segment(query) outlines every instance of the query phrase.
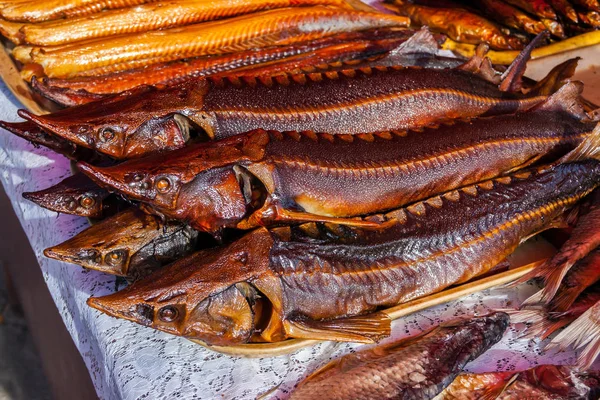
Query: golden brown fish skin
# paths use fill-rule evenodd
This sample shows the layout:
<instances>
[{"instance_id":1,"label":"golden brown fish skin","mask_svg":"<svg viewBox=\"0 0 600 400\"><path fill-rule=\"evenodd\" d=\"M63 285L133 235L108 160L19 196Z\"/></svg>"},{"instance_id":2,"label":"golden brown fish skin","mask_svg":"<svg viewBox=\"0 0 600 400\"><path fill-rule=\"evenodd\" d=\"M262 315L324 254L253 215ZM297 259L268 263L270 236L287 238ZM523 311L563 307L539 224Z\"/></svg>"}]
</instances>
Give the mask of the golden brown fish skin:
<instances>
[{"instance_id":1,"label":"golden brown fish skin","mask_svg":"<svg viewBox=\"0 0 600 400\"><path fill-rule=\"evenodd\" d=\"M245 71L249 74L272 74L310 66L361 59L383 54L399 46L414 35L414 31L406 30L378 30L355 32L328 37L307 43L290 46L280 46L245 51L222 55L201 57L189 60L158 64L142 68L101 76L85 77L65 79L45 79L41 81L32 82L34 89L50 99L69 106L83 104L102 97L97 95L113 94L128 90L140 85L176 85L187 79L193 79L210 75Z\"/></svg>"},{"instance_id":2,"label":"golden brown fish skin","mask_svg":"<svg viewBox=\"0 0 600 400\"><path fill-rule=\"evenodd\" d=\"M536 35L540 33L546 29L543 23L531 17L527 14L514 7L499 0L481 0L477 6L483 10L488 17L510 27L522 30L528 33Z\"/></svg>"},{"instance_id":3,"label":"golden brown fish skin","mask_svg":"<svg viewBox=\"0 0 600 400\"><path fill-rule=\"evenodd\" d=\"M312 40L342 32L379 28L407 26L409 21L404 17L319 6L276 9L233 18L222 21L215 21L161 31L131 34L108 39L100 39L55 50L50 47L32 51L33 61L42 65L48 77L67 77L94 68L136 60L161 57L174 60L191 57L232 52L273 45L287 45Z\"/></svg>"},{"instance_id":4,"label":"golden brown fish skin","mask_svg":"<svg viewBox=\"0 0 600 400\"><path fill-rule=\"evenodd\" d=\"M319 399L354 400L383 399L431 399L452 381L460 372L468 362L475 359L489 348L500 340L509 323L509 317L503 313L496 313L485 316L443 324L423 336L405 339L368 350L359 351L331 362L301 382L291 394L290 399L315 400Z\"/></svg>"},{"instance_id":5,"label":"golden brown fish skin","mask_svg":"<svg viewBox=\"0 0 600 400\"><path fill-rule=\"evenodd\" d=\"M118 293L88 300L89 305L113 316L123 318L174 334L195 338L214 344L248 343L256 333L262 341L272 342L291 337L311 339L370 342L389 333L389 322L377 310L438 291L486 272L512 252L523 239L541 230L598 185L600 174L600 161L587 161L557 165L546 169L523 173L472 186L367 220L378 220L382 229L376 231L351 228L354 239L336 240L290 237L262 228L253 231L228 246L198 253L181 260ZM214 315L234 315L236 319L214 325L205 322ZM273 311L264 313L253 307L257 303ZM220 299L208 312L209 299Z\"/></svg>"},{"instance_id":6,"label":"golden brown fish skin","mask_svg":"<svg viewBox=\"0 0 600 400\"><path fill-rule=\"evenodd\" d=\"M0 9L0 15L7 20L25 22L40 22L64 18L68 18L76 15L80 16L87 15L106 9L121 8L147 3L154 0L77 0L73 1L57 0L49 1L33 1L11 4Z\"/></svg>"},{"instance_id":7,"label":"golden brown fish skin","mask_svg":"<svg viewBox=\"0 0 600 400\"><path fill-rule=\"evenodd\" d=\"M307 6L324 5L350 9L349 4L341 0L310 0L306 1L288 0L238 0L234 1L190 0L174 0L167 2L158 2L141 5L136 7L113 10L94 15L49 22L40 24L28 24L23 27L22 32L25 42L36 45L45 46L50 46L106 36L113 36L168 28L236 16L269 9L299 6Z\"/></svg>"},{"instance_id":8,"label":"golden brown fish skin","mask_svg":"<svg viewBox=\"0 0 600 400\"><path fill-rule=\"evenodd\" d=\"M24 192L23 197L45 208L56 212L92 218L101 218L108 210L110 201L106 198L110 196L109 192L101 188L84 175L80 174L76 174L47 189L35 192Z\"/></svg>"},{"instance_id":9,"label":"golden brown fish skin","mask_svg":"<svg viewBox=\"0 0 600 400\"><path fill-rule=\"evenodd\" d=\"M563 25L558 21L552 19L542 18L541 21L551 34L556 37L562 39L566 39L567 37L565 33Z\"/></svg>"},{"instance_id":10,"label":"golden brown fish skin","mask_svg":"<svg viewBox=\"0 0 600 400\"><path fill-rule=\"evenodd\" d=\"M452 39L459 42L475 44L486 42L494 49L499 50L512 50L521 49L525 46L518 38L506 35L494 24L488 20L476 14L460 8L444 8L430 7L397 1L391 7L391 9L410 18L413 24L422 25L427 25L433 30L439 31L447 35Z\"/></svg>"},{"instance_id":11,"label":"golden brown fish skin","mask_svg":"<svg viewBox=\"0 0 600 400\"><path fill-rule=\"evenodd\" d=\"M134 208L129 208L88 228L65 242L44 250L44 256L62 261L80 265L85 268L99 271L114 275L140 278L149 274L153 271L190 253L196 249L196 241L199 234L190 228L175 222L163 223L155 217L144 213Z\"/></svg>"},{"instance_id":12,"label":"golden brown fish skin","mask_svg":"<svg viewBox=\"0 0 600 400\"><path fill-rule=\"evenodd\" d=\"M20 34L20 30L23 26L23 23L14 22L0 19L0 34L8 39L12 42L16 44L23 44L22 35Z\"/></svg>"},{"instance_id":13,"label":"golden brown fish skin","mask_svg":"<svg viewBox=\"0 0 600 400\"><path fill-rule=\"evenodd\" d=\"M84 172L102 185L148 205L159 215L182 220L201 230L215 233L228 226L245 229L298 219L319 221L365 215L395 208L470 184L495 177L507 171L514 171L547 154L565 153L590 135L596 123L584 123L560 113L539 111L513 116L503 116L426 129L422 132L398 132L352 136L334 136L326 134L269 132L258 130L220 141L193 145L172 153L166 161L159 156L128 162L108 168L83 167ZM254 208L240 206L248 201L248 196L242 194L245 185L239 183L244 169L264 188L265 200ZM203 194L211 195L217 189L219 197L210 201ZM223 209L239 211L226 213L227 219L221 218ZM214 182L232 182L220 189ZM221 155L228 151L233 156L226 160ZM166 183L169 187L160 189L157 185Z\"/></svg>"}]
</instances>

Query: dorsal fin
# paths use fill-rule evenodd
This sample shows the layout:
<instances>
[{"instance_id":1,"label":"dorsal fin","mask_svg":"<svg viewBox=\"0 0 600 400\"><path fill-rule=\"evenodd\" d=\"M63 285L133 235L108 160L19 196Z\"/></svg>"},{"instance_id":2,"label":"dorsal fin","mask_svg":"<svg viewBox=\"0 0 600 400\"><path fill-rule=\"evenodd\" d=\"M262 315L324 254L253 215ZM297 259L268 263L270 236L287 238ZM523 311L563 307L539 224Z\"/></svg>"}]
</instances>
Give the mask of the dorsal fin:
<instances>
[{"instance_id":1,"label":"dorsal fin","mask_svg":"<svg viewBox=\"0 0 600 400\"><path fill-rule=\"evenodd\" d=\"M544 31L539 34L522 50L504 73L502 74L499 89L508 92L513 92L520 91L522 87L522 79L528 62L534 49L540 45L549 37L549 31Z\"/></svg>"},{"instance_id":2,"label":"dorsal fin","mask_svg":"<svg viewBox=\"0 0 600 400\"><path fill-rule=\"evenodd\" d=\"M399 55L411 53L423 53L437 55L439 48L438 43L434 36L426 26L425 26L408 39L390 52L386 58L392 58Z\"/></svg>"},{"instance_id":3,"label":"dorsal fin","mask_svg":"<svg viewBox=\"0 0 600 400\"><path fill-rule=\"evenodd\" d=\"M489 49L489 45L486 43L480 43L477 47L473 56L468 61L457 68L457 69L469 72L482 78L485 80L495 84L499 84L501 80L499 73L494 69L490 60L487 56Z\"/></svg>"},{"instance_id":4,"label":"dorsal fin","mask_svg":"<svg viewBox=\"0 0 600 400\"><path fill-rule=\"evenodd\" d=\"M565 61L562 63L556 66L541 80L530 90L528 94L534 96L548 96L555 92L569 79L574 75L578 63L581 58L579 56Z\"/></svg>"},{"instance_id":5,"label":"dorsal fin","mask_svg":"<svg viewBox=\"0 0 600 400\"><path fill-rule=\"evenodd\" d=\"M583 90L583 83L576 81L569 81L559 88L556 92L551 95L543 102L532 108L531 111L547 111L567 113L576 118L581 119L588 120L589 116L585 111L582 102L579 100Z\"/></svg>"}]
</instances>

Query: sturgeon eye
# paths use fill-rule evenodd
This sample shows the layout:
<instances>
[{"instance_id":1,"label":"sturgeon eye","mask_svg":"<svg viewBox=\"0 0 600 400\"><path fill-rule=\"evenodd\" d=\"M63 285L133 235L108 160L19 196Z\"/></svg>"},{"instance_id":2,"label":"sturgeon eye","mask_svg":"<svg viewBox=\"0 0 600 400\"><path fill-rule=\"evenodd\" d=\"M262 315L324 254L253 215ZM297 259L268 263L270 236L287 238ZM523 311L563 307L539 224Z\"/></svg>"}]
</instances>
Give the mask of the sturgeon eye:
<instances>
[{"instance_id":1,"label":"sturgeon eye","mask_svg":"<svg viewBox=\"0 0 600 400\"><path fill-rule=\"evenodd\" d=\"M160 320L161 320L165 322L173 322L178 316L178 311L175 307L171 306L166 306L162 308L161 308L158 313Z\"/></svg>"},{"instance_id":2,"label":"sturgeon eye","mask_svg":"<svg viewBox=\"0 0 600 400\"><path fill-rule=\"evenodd\" d=\"M118 265L122 263L125 257L125 255L123 251L118 250L108 253L105 258L105 262L109 264L110 265Z\"/></svg>"},{"instance_id":3,"label":"sturgeon eye","mask_svg":"<svg viewBox=\"0 0 600 400\"><path fill-rule=\"evenodd\" d=\"M110 128L103 128L100 133L100 137L102 141L107 142L112 141L116 136L116 134L114 130Z\"/></svg>"},{"instance_id":4,"label":"sturgeon eye","mask_svg":"<svg viewBox=\"0 0 600 400\"><path fill-rule=\"evenodd\" d=\"M85 208L88 209L92 208L95 204L96 203L95 199L89 196L83 196L80 200L80 205Z\"/></svg>"},{"instance_id":5,"label":"sturgeon eye","mask_svg":"<svg viewBox=\"0 0 600 400\"><path fill-rule=\"evenodd\" d=\"M157 180L156 184L156 188L159 192L164 193L165 193L169 191L171 187L171 183L169 179L167 178L161 178Z\"/></svg>"}]
</instances>

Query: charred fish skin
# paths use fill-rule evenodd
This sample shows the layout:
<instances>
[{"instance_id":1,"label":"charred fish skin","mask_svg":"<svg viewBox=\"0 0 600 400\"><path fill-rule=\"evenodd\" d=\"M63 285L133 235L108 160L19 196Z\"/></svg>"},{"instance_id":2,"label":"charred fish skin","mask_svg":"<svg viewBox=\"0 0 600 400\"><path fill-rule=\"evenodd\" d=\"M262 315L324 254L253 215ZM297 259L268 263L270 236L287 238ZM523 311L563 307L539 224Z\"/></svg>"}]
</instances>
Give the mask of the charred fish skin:
<instances>
[{"instance_id":1,"label":"charred fish skin","mask_svg":"<svg viewBox=\"0 0 600 400\"><path fill-rule=\"evenodd\" d=\"M489 348L500 340L508 325L508 316L502 312L441 326L419 338L412 338L373 349L355 353L334 361L299 384L298 388L292 392L290 399L315 399L360 400L389 398L400 399L431 399L454 380L467 363L475 359Z\"/></svg>"},{"instance_id":2,"label":"charred fish skin","mask_svg":"<svg viewBox=\"0 0 600 400\"><path fill-rule=\"evenodd\" d=\"M112 316L123 318L173 334L199 339L211 344L246 343L254 337L269 342L292 338L368 342L389 334L389 321L375 310L437 291L485 272L502 260L525 238L539 231L599 184L600 162L586 161L559 165L549 170L522 173L448 193L379 217L388 223L379 231L354 229L359 239L340 244L324 239L288 240L263 228L254 230L228 246L196 253L163 269L117 293L87 300L89 305ZM266 323L257 303L271 309ZM236 315L231 319L214 321L218 315Z\"/></svg>"},{"instance_id":3,"label":"charred fish skin","mask_svg":"<svg viewBox=\"0 0 600 400\"><path fill-rule=\"evenodd\" d=\"M336 222L332 218L345 218L385 211L463 186L495 177L507 171L515 171L544 155L569 151L590 134L596 124L581 121L562 113L537 111L514 116L501 116L427 129L422 132L393 132L339 137L309 133L287 133L256 131L217 142L198 144L170 154L169 161L162 162L158 157L127 162L116 167L98 168L82 165L83 171L98 182L131 198L144 202L158 214L187 222L197 229L213 232L225 227L249 228L289 221L308 220ZM252 187L244 177L257 183L265 198L261 205L249 207L250 195L241 192ZM218 156L229 146L237 148L237 155L226 161ZM212 169L209 161L217 160ZM159 183L165 187L157 189Z\"/></svg>"},{"instance_id":4,"label":"charred fish skin","mask_svg":"<svg viewBox=\"0 0 600 400\"><path fill-rule=\"evenodd\" d=\"M123 276L137 279L147 275L160 267L169 263L196 250L196 245L198 233L185 225L171 222L162 223L155 217L130 208L90 227L69 240L45 250L44 255L50 258L79 265L85 268L99 271L114 275Z\"/></svg>"},{"instance_id":5,"label":"charred fish skin","mask_svg":"<svg viewBox=\"0 0 600 400\"><path fill-rule=\"evenodd\" d=\"M23 197L43 207L56 212L93 218L98 218L102 216L108 204L104 202L111 194L106 190L101 188L83 174L76 174L47 189L35 192L24 192Z\"/></svg>"},{"instance_id":6,"label":"charred fish skin","mask_svg":"<svg viewBox=\"0 0 600 400\"><path fill-rule=\"evenodd\" d=\"M285 131L309 131L336 134L356 134L380 131L403 130L425 126L447 119L504 114L525 110L544 100L540 97L522 97L500 92L496 86L464 71L393 67L389 68L371 68L330 73L301 75L285 78L279 83L275 78L262 82L231 82L226 79L212 80L197 117L189 116L216 139L257 129Z\"/></svg>"}]
</instances>

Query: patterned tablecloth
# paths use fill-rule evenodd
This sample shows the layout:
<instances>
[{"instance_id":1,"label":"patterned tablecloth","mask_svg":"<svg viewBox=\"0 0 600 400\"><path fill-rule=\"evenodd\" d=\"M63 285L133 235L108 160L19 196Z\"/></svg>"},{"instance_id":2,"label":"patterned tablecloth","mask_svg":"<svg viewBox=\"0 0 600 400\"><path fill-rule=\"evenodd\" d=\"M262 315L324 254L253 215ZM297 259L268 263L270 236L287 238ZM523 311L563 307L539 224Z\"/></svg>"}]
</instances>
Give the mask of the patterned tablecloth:
<instances>
[{"instance_id":1,"label":"patterned tablecloth","mask_svg":"<svg viewBox=\"0 0 600 400\"><path fill-rule=\"evenodd\" d=\"M87 271L75 266L44 258L43 249L68 239L88 225L87 219L47 211L23 199L20 193L46 188L70 175L69 161L43 148L35 148L27 142L2 131L0 135L0 179L27 234L38 259L45 279L59 311L87 365L100 399L250 399L269 391L268 398L285 399L289 391L300 378L332 358L353 350L356 345L325 343L302 350L288 356L258 359L238 358L215 353L189 341L121 320L114 319L86 306L85 301L91 295L103 295L116 290L116 278L93 271ZM441 321L467 314L488 312L491 307L505 308L522 300L533 292L533 287L526 285L517 291L504 289L485 292L394 321L393 338L413 334ZM522 369L534 364L548 362L548 357L539 351L539 341L516 339L517 333L513 327L502 341L468 368L478 371ZM17 120L16 111L20 105L2 84L0 96L0 119ZM573 354L565 353L554 357L554 361L567 364L573 360Z\"/></svg>"}]
</instances>

